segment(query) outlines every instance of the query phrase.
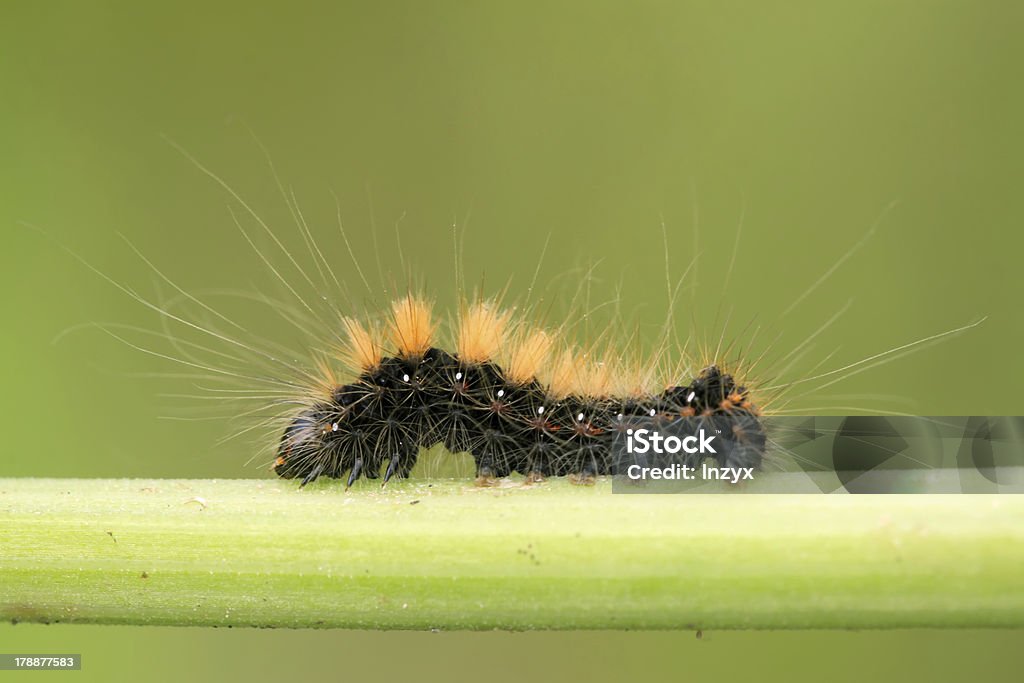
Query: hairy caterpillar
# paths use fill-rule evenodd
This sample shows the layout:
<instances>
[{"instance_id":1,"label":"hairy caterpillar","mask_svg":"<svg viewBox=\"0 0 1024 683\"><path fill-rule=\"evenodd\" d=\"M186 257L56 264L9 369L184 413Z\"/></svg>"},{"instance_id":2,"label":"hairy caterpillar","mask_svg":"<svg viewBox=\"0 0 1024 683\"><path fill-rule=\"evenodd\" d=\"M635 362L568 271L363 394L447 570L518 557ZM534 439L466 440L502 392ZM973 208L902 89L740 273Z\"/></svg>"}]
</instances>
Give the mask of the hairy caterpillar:
<instances>
[{"instance_id":1,"label":"hairy caterpillar","mask_svg":"<svg viewBox=\"0 0 1024 683\"><path fill-rule=\"evenodd\" d=\"M386 464L384 484L393 476L406 476L416 461L418 449L440 442L451 452L472 452L480 481L518 472L535 481L550 475L572 475L585 482L598 474L617 474L623 434L650 423L661 432L688 435L728 422L729 430L717 429L725 445L714 456L723 467L760 467L766 438L747 388L712 364L697 376L655 393L641 386L628 370L585 361L567 350L553 354L553 336L542 330L509 332L510 315L488 301L469 305L458 321L455 354L434 346L434 325L429 304L411 295L395 302L387 326L396 353L389 356L367 328L351 318L344 321L348 339L347 355L359 378L347 384L328 383L329 396L315 398L286 428L273 470L285 478L301 478L304 485L321 476L346 479L349 486L363 474L375 479ZM693 453L690 464L704 457Z\"/></svg>"},{"instance_id":2,"label":"hairy caterpillar","mask_svg":"<svg viewBox=\"0 0 1024 683\"><path fill-rule=\"evenodd\" d=\"M816 381L825 386L924 344L973 327L968 325L896 347L829 371L805 373L790 382L778 380L801 356L808 342L842 313L842 309L780 358L785 367L770 383L752 382L749 369L761 359L741 363L744 353L708 349L699 363L681 359L672 367L667 360L668 336L642 361L613 339L600 346L586 338L578 347L564 325L534 327L525 313L506 310L495 300L479 295L462 304L445 343L427 298L414 293L394 298L380 319L353 317L354 304L340 310L330 302L326 321L313 308L321 298L312 278L264 221L232 188L193 159L196 166L213 178L266 234L284 260L276 264L255 242L233 210L234 222L270 273L284 286L287 302L245 293L266 305L291 326L308 333L318 318L320 337L297 353L238 332L243 327L178 285L139 253L146 265L178 294L157 304L85 263L129 296L160 315L171 351L166 353L126 340L116 326L103 326L111 334L137 349L206 373L201 379L233 382L236 388L210 389L225 399L256 402L254 410L236 411L236 416L257 418L257 423L241 432L267 427L266 449L275 452L270 468L280 476L308 483L322 476L353 482L360 477L389 479L410 474L420 449L439 443L452 452L471 452L480 482L517 472L531 480L567 474L584 483L596 475L614 473L633 461L623 448L623 437L630 429L649 428L681 437L707 430L721 436L722 447L710 456L726 467L759 467L773 445L762 419L767 404L791 386ZM282 188L281 192L323 285L341 285L296 203ZM290 264L319 296L304 298L280 271ZM799 297L793 307L850 255L852 249ZM370 289L346 238L349 255L364 284ZM708 454L691 454L683 463L693 465ZM328 344L329 353L318 353L315 342ZM186 340L184 333L198 334L205 342ZM456 273L456 292L464 293Z\"/></svg>"}]
</instances>

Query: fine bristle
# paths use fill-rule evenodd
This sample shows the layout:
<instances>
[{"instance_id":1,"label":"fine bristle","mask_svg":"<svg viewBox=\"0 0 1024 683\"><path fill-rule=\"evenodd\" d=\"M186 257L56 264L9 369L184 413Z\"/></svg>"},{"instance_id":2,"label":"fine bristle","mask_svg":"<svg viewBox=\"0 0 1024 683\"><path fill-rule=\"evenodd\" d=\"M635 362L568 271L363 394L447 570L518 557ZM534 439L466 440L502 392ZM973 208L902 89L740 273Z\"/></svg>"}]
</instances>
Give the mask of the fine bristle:
<instances>
[{"instance_id":1,"label":"fine bristle","mask_svg":"<svg viewBox=\"0 0 1024 683\"><path fill-rule=\"evenodd\" d=\"M491 302L483 302L471 305L459 319L456 349L460 360L467 363L478 364L493 359L505 340L505 332L510 316L509 312L500 310Z\"/></svg>"},{"instance_id":2,"label":"fine bristle","mask_svg":"<svg viewBox=\"0 0 1024 683\"><path fill-rule=\"evenodd\" d=\"M583 371L581 359L570 349L565 349L557 358L547 383L548 390L552 397L559 399L572 395L577 391L580 383L580 376Z\"/></svg>"},{"instance_id":3,"label":"fine bristle","mask_svg":"<svg viewBox=\"0 0 1024 683\"><path fill-rule=\"evenodd\" d=\"M378 339L366 326L351 318L342 318L342 324L348 338L348 343L341 352L341 358L352 370L362 373L373 369L379 366L383 357L383 351Z\"/></svg>"},{"instance_id":4,"label":"fine bristle","mask_svg":"<svg viewBox=\"0 0 1024 683\"><path fill-rule=\"evenodd\" d=\"M613 373L609 363L587 360L584 364L580 373L575 395L604 399L610 396L612 392Z\"/></svg>"},{"instance_id":5,"label":"fine bristle","mask_svg":"<svg viewBox=\"0 0 1024 683\"><path fill-rule=\"evenodd\" d=\"M514 384L524 385L536 379L541 371L549 360L553 339L545 330L534 330L518 336L513 344L506 367L506 376Z\"/></svg>"},{"instance_id":6,"label":"fine bristle","mask_svg":"<svg viewBox=\"0 0 1024 683\"><path fill-rule=\"evenodd\" d=\"M397 349L399 356L405 358L420 358L431 347L434 334L430 304L424 300L413 296L408 296L394 302L392 306L393 315L390 324L391 338Z\"/></svg>"},{"instance_id":7,"label":"fine bristle","mask_svg":"<svg viewBox=\"0 0 1024 683\"><path fill-rule=\"evenodd\" d=\"M654 394L659 385L657 370L650 362L638 357L628 359L620 358L612 363L609 382L611 395L627 398L637 398Z\"/></svg>"},{"instance_id":8,"label":"fine bristle","mask_svg":"<svg viewBox=\"0 0 1024 683\"><path fill-rule=\"evenodd\" d=\"M316 371L313 382L311 382L309 396L301 397L305 402L317 401L330 396L335 387L339 384L339 379L332 364L327 358L320 356L316 356L313 360Z\"/></svg>"}]
</instances>

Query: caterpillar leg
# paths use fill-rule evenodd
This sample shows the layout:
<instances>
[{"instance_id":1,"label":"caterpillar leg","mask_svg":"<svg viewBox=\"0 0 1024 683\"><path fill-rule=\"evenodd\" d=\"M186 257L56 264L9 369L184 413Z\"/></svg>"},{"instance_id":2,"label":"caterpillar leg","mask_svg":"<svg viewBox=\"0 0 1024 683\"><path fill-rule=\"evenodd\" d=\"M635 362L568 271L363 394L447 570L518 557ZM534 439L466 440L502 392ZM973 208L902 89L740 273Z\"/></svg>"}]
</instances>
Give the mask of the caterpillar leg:
<instances>
[{"instance_id":1,"label":"caterpillar leg","mask_svg":"<svg viewBox=\"0 0 1024 683\"><path fill-rule=\"evenodd\" d=\"M581 465L578 472L570 473L569 480L572 484L583 486L593 486L596 482L596 478L599 473L599 467L596 459L593 454L587 454L582 459Z\"/></svg>"},{"instance_id":2,"label":"caterpillar leg","mask_svg":"<svg viewBox=\"0 0 1024 683\"><path fill-rule=\"evenodd\" d=\"M401 458L399 455L393 455L389 461L381 486L381 488L384 488L397 471L397 466Z\"/></svg>"},{"instance_id":3,"label":"caterpillar leg","mask_svg":"<svg viewBox=\"0 0 1024 683\"><path fill-rule=\"evenodd\" d=\"M302 480L300 484L300 488L304 487L308 484L314 482L324 470L324 464L320 463L315 466Z\"/></svg>"},{"instance_id":4,"label":"caterpillar leg","mask_svg":"<svg viewBox=\"0 0 1024 683\"><path fill-rule=\"evenodd\" d=\"M477 468L477 484L483 486L490 486L496 484L497 480L509 476L517 464L514 456L519 449L515 439L495 428L489 428L484 430L476 458Z\"/></svg>"},{"instance_id":5,"label":"caterpillar leg","mask_svg":"<svg viewBox=\"0 0 1024 683\"><path fill-rule=\"evenodd\" d=\"M390 459L382 481L381 488L384 488L391 479L395 476L402 478L408 477L416 461L416 453L400 452L392 456Z\"/></svg>"},{"instance_id":6,"label":"caterpillar leg","mask_svg":"<svg viewBox=\"0 0 1024 683\"><path fill-rule=\"evenodd\" d=\"M346 484L346 490L350 488L359 478L362 472L364 463L362 457L357 457L354 462Z\"/></svg>"},{"instance_id":7,"label":"caterpillar leg","mask_svg":"<svg viewBox=\"0 0 1024 683\"><path fill-rule=\"evenodd\" d=\"M490 449L485 449L477 459L476 477L475 484L480 487L492 487L498 485L501 474L493 453Z\"/></svg>"}]
</instances>

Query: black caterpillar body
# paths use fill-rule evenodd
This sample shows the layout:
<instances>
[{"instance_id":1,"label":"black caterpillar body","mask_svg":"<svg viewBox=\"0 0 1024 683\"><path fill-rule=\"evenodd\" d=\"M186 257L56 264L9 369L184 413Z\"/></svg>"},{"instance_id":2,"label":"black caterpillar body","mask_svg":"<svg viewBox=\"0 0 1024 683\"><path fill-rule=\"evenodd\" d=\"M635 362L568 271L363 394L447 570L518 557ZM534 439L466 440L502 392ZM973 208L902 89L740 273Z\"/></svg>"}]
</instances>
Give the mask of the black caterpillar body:
<instances>
[{"instance_id":1,"label":"black caterpillar body","mask_svg":"<svg viewBox=\"0 0 1024 683\"><path fill-rule=\"evenodd\" d=\"M480 478L504 477L516 471L534 479L572 474L585 482L597 475L623 473L629 464L664 466L668 461L697 467L707 457L713 457L719 466L760 468L767 438L756 407L749 401L747 389L714 366L706 367L694 380L649 397L623 399L570 396L555 399L537 380L522 385L510 381L495 362L464 363L455 355L432 346L416 360L391 355L350 383L335 388L330 399L311 405L292 420L282 437L273 471L283 478L301 478L303 486L321 476L346 479L349 486L361 476L371 478L409 475L420 449L440 443L451 453L471 452ZM719 437L715 454L689 454L633 456L625 448L627 434L641 427L682 438L704 430Z\"/></svg>"}]
</instances>

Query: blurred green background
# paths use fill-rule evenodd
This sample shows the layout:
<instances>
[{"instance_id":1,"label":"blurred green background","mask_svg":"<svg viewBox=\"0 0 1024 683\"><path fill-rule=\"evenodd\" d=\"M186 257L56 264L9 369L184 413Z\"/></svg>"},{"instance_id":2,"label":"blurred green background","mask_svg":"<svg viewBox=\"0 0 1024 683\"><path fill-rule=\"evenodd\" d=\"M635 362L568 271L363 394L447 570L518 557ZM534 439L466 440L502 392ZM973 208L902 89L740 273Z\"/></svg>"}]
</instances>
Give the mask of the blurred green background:
<instances>
[{"instance_id":1,"label":"blurred green background","mask_svg":"<svg viewBox=\"0 0 1024 683\"><path fill-rule=\"evenodd\" d=\"M468 280L524 296L546 240L550 240L538 283L556 312L596 263L590 294L595 303L614 298L649 331L664 323L667 301L661 224L665 225L674 278L698 256L678 302L678 333L743 335L749 322L781 330L777 350L795 347L852 297L850 311L817 338L804 370L834 351L823 371L988 315L980 328L799 400L801 407L850 405L928 414L1020 414L1024 408L1013 379L1022 377L1019 256L1024 213L1021 192L1024 105L1019 76L1023 10L1019 3L886 0L842 3L766 2L268 3L5 2L0 9L0 212L4 238L2 277L5 449L0 476L266 476L250 465L253 442L214 443L229 431L220 418L174 422L190 383L151 375L181 370L128 348L82 323L110 322L160 330L159 319L22 223L39 225L116 281L151 297L170 292L118 236L121 232L186 290L273 288L273 279L232 224L228 194L165 142L170 137L233 186L293 249L303 245L250 127L269 153L347 289L361 288L335 228L335 193L355 253L376 284L375 241L383 271L401 275L395 223L406 257L445 310L453 300L452 223L466 230L462 258ZM157 664L154 680L237 671L239 676L375 672L419 679L508 678L556 672L599 680L642 671L654 678L760 673L777 664L846 681L898 670L936 680L969 672L1009 676L1020 633L717 634L698 642L689 634L466 634L280 633L20 626L0 626L0 650L84 650L88 678ZM295 332L235 298L215 301L262 338L295 342ZM779 315L882 218L878 232L790 314ZM743 232L727 288L725 278L740 223Z\"/></svg>"}]
</instances>

